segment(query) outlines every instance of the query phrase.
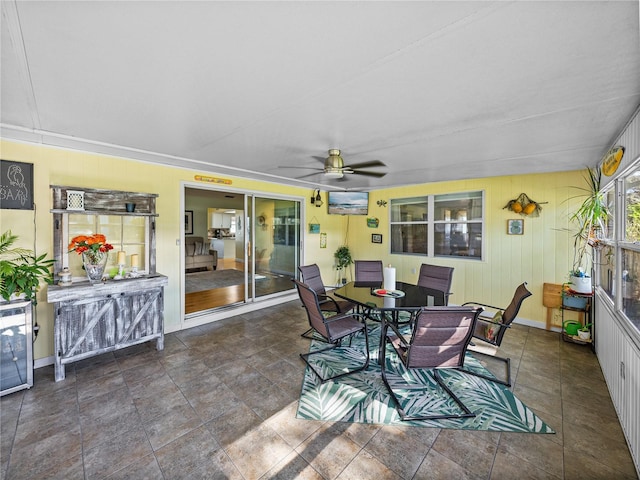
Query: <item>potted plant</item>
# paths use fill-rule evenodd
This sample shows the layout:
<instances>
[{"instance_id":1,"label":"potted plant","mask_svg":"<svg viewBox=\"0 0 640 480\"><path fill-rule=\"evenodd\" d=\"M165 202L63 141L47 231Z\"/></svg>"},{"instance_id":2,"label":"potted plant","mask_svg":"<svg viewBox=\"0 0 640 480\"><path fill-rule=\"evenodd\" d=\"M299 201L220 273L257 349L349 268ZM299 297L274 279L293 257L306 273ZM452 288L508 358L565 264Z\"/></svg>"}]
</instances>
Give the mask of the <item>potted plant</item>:
<instances>
[{"instance_id":1,"label":"potted plant","mask_svg":"<svg viewBox=\"0 0 640 480\"><path fill-rule=\"evenodd\" d=\"M55 260L45 260L46 254L41 255L36 257L33 251L21 248L11 248L18 238L9 230L0 235L0 296L6 301L22 297L31 300L35 305L37 291L39 290L41 281L47 284L53 284L53 275L50 269Z\"/></svg>"},{"instance_id":2,"label":"potted plant","mask_svg":"<svg viewBox=\"0 0 640 480\"><path fill-rule=\"evenodd\" d=\"M591 249L599 247L600 242L599 235L604 227L604 223L610 215L605 196L601 190L601 172L599 168L587 168L586 178L587 188L576 187L585 192L585 197L582 203L569 219L577 228L574 235L574 256L573 267L569 275L573 290L580 293L592 293L591 277L586 272L591 271L592 255Z\"/></svg>"},{"instance_id":3,"label":"potted plant","mask_svg":"<svg viewBox=\"0 0 640 480\"><path fill-rule=\"evenodd\" d=\"M334 258L336 259L336 269L341 273L339 273L342 284L346 284L346 268L353 263L353 260L349 249L346 245L338 248L334 254Z\"/></svg>"},{"instance_id":4,"label":"potted plant","mask_svg":"<svg viewBox=\"0 0 640 480\"><path fill-rule=\"evenodd\" d=\"M592 324L590 323L585 325L578 329L577 333L580 340L586 341L590 339L591 333L591 332L590 328Z\"/></svg>"}]
</instances>

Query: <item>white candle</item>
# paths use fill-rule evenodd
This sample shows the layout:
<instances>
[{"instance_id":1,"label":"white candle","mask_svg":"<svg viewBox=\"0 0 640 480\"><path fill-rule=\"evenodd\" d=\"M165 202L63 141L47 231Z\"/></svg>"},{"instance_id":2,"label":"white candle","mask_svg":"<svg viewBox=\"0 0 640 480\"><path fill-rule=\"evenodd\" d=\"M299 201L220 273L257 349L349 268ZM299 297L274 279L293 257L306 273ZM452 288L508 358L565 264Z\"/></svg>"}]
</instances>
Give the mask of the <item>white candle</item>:
<instances>
[{"instance_id":1,"label":"white candle","mask_svg":"<svg viewBox=\"0 0 640 480\"><path fill-rule=\"evenodd\" d=\"M383 300L383 304L384 308L391 308L395 307L395 298L393 297L384 297Z\"/></svg>"},{"instance_id":2,"label":"white candle","mask_svg":"<svg viewBox=\"0 0 640 480\"><path fill-rule=\"evenodd\" d=\"M395 290L396 286L396 269L390 266L384 268L383 275L384 281L383 285L385 290Z\"/></svg>"},{"instance_id":3,"label":"white candle","mask_svg":"<svg viewBox=\"0 0 640 480\"><path fill-rule=\"evenodd\" d=\"M139 256L138 254L135 254L131 255L131 267L139 267Z\"/></svg>"},{"instance_id":4,"label":"white candle","mask_svg":"<svg viewBox=\"0 0 640 480\"><path fill-rule=\"evenodd\" d=\"M126 261L126 252L124 251L119 251L117 255L117 264L120 265L124 265Z\"/></svg>"}]
</instances>

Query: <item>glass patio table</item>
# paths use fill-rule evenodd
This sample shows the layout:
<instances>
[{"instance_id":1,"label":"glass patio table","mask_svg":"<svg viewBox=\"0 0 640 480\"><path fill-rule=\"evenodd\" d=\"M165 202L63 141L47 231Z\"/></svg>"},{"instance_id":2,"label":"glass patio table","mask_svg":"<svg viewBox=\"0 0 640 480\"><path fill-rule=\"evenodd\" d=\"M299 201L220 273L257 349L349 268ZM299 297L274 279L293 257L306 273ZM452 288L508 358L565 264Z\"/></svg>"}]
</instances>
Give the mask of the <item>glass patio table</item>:
<instances>
[{"instance_id":1,"label":"glass patio table","mask_svg":"<svg viewBox=\"0 0 640 480\"><path fill-rule=\"evenodd\" d=\"M374 291L381 288L381 284L365 282L350 282L332 291L335 296L349 301L355 304L361 309L369 309L376 310L380 313L381 327L379 361L383 361L384 356L383 347L388 323L391 322L396 324L411 320L423 306L445 306L445 292L403 282L396 282L396 289L391 292L391 296L375 294ZM400 317L400 312L409 312L409 317L405 319Z\"/></svg>"}]
</instances>

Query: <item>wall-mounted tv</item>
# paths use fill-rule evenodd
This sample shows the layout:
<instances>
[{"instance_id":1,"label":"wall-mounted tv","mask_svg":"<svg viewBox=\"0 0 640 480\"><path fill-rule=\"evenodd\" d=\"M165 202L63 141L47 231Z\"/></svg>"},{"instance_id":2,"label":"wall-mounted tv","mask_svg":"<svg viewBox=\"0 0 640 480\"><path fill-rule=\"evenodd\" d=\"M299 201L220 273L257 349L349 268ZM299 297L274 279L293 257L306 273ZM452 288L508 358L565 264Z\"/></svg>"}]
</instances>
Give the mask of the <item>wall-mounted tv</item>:
<instances>
[{"instance_id":1,"label":"wall-mounted tv","mask_svg":"<svg viewBox=\"0 0 640 480\"><path fill-rule=\"evenodd\" d=\"M351 215L368 215L368 192L356 192L328 191L328 214Z\"/></svg>"}]
</instances>

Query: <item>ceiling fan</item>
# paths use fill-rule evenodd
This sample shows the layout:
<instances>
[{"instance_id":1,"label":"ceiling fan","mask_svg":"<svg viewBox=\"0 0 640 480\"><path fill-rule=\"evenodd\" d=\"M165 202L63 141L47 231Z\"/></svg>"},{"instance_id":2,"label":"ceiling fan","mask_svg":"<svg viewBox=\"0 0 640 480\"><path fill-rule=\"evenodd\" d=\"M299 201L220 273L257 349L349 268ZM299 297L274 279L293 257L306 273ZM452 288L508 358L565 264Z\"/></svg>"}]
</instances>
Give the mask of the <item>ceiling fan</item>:
<instances>
[{"instance_id":1,"label":"ceiling fan","mask_svg":"<svg viewBox=\"0 0 640 480\"><path fill-rule=\"evenodd\" d=\"M330 149L328 158L314 156L314 158L324 163L324 168L302 167L282 167L285 168L298 168L313 169L322 172L325 177L331 179L341 179L346 175L360 175L381 178L387 173L362 170L360 169L375 167L387 166L381 160L375 160L349 165L345 165L339 149ZM315 175L318 173L313 173L299 178Z\"/></svg>"}]
</instances>

